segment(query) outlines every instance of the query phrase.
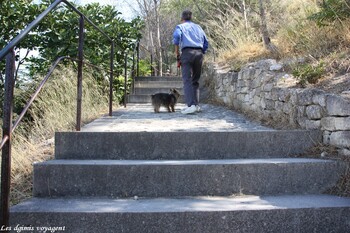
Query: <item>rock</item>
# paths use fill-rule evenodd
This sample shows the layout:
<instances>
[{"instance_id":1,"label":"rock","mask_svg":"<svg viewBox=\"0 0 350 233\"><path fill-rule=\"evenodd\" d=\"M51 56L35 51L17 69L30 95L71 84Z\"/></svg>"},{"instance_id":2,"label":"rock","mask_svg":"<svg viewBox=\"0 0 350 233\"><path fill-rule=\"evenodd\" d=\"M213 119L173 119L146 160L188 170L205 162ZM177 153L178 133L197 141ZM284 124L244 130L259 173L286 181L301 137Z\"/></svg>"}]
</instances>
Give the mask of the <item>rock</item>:
<instances>
[{"instance_id":1,"label":"rock","mask_svg":"<svg viewBox=\"0 0 350 233\"><path fill-rule=\"evenodd\" d=\"M324 91L320 91L320 92L315 94L312 99L312 102L317 105L319 105L323 107L327 106L326 105L326 93Z\"/></svg>"},{"instance_id":2,"label":"rock","mask_svg":"<svg viewBox=\"0 0 350 233\"><path fill-rule=\"evenodd\" d=\"M258 67L262 69L267 70L272 66L277 64L277 61L273 59L264 59L266 60L261 60L255 63L255 67Z\"/></svg>"},{"instance_id":3,"label":"rock","mask_svg":"<svg viewBox=\"0 0 350 233\"><path fill-rule=\"evenodd\" d=\"M280 71L283 67L283 65L281 64L277 64L279 63L272 65L269 67L270 72L271 71Z\"/></svg>"},{"instance_id":4,"label":"rock","mask_svg":"<svg viewBox=\"0 0 350 233\"><path fill-rule=\"evenodd\" d=\"M262 90L266 92L270 92L274 86L275 85L271 83L267 83L262 85Z\"/></svg>"},{"instance_id":5,"label":"rock","mask_svg":"<svg viewBox=\"0 0 350 233\"><path fill-rule=\"evenodd\" d=\"M321 106L317 105L311 105L306 107L306 113L307 117L311 120L317 120L322 118L323 114L323 110Z\"/></svg>"},{"instance_id":6,"label":"rock","mask_svg":"<svg viewBox=\"0 0 350 233\"><path fill-rule=\"evenodd\" d=\"M343 149L338 150L338 153L341 157L342 156L350 157L350 150L348 149L343 148Z\"/></svg>"},{"instance_id":7,"label":"rock","mask_svg":"<svg viewBox=\"0 0 350 233\"><path fill-rule=\"evenodd\" d=\"M350 117L325 117L321 119L321 121L322 129L330 131L349 130L350 130Z\"/></svg>"},{"instance_id":8,"label":"rock","mask_svg":"<svg viewBox=\"0 0 350 233\"><path fill-rule=\"evenodd\" d=\"M350 131L337 131L339 132L335 132L331 133L330 138L330 144L341 148L350 148Z\"/></svg>"},{"instance_id":9,"label":"rock","mask_svg":"<svg viewBox=\"0 0 350 233\"><path fill-rule=\"evenodd\" d=\"M297 93L298 105L311 105L313 103L312 98L313 100L313 89L306 89L302 91Z\"/></svg>"},{"instance_id":10,"label":"rock","mask_svg":"<svg viewBox=\"0 0 350 233\"><path fill-rule=\"evenodd\" d=\"M315 121L313 120L305 120L305 128L309 130L321 129L319 128L321 128L321 125L320 120Z\"/></svg>"},{"instance_id":11,"label":"rock","mask_svg":"<svg viewBox=\"0 0 350 233\"><path fill-rule=\"evenodd\" d=\"M330 138L331 132L327 131L324 131L323 134L323 142L325 145L329 145L330 143Z\"/></svg>"},{"instance_id":12,"label":"rock","mask_svg":"<svg viewBox=\"0 0 350 233\"><path fill-rule=\"evenodd\" d=\"M333 116L350 116L350 102L349 102L345 100L341 97L336 95L328 95L326 99L326 107L328 115Z\"/></svg>"},{"instance_id":13,"label":"rock","mask_svg":"<svg viewBox=\"0 0 350 233\"><path fill-rule=\"evenodd\" d=\"M328 153L324 151L324 152L321 153L321 157L323 158L328 156L329 154Z\"/></svg>"}]
</instances>

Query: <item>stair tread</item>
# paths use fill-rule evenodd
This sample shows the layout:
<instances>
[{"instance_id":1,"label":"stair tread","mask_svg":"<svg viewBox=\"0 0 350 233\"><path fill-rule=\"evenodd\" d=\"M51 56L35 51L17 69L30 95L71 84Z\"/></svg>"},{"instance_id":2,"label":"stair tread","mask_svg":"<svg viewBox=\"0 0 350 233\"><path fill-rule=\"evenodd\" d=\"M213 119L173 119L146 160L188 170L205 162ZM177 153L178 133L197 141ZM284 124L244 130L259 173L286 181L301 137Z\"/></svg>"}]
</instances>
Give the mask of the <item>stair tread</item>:
<instances>
[{"instance_id":1,"label":"stair tread","mask_svg":"<svg viewBox=\"0 0 350 233\"><path fill-rule=\"evenodd\" d=\"M166 166L183 165L231 165L267 164L279 164L316 163L332 163L337 161L331 160L320 159L300 158L267 158L265 159L239 159L205 160L72 160L67 160L63 159L51 160L45 162L39 163L46 165L109 165L107 166L116 165L162 165Z\"/></svg>"},{"instance_id":2,"label":"stair tread","mask_svg":"<svg viewBox=\"0 0 350 233\"><path fill-rule=\"evenodd\" d=\"M299 209L322 208L338 208L343 207L350 208L350 198L327 195L285 195L281 196L247 196L225 197L192 197L170 198L147 198L112 199L100 197L90 198L33 198L11 208L11 213L22 212L82 212L105 213L160 213L183 212L194 212L237 211L271 210L286 209Z\"/></svg>"}]
</instances>

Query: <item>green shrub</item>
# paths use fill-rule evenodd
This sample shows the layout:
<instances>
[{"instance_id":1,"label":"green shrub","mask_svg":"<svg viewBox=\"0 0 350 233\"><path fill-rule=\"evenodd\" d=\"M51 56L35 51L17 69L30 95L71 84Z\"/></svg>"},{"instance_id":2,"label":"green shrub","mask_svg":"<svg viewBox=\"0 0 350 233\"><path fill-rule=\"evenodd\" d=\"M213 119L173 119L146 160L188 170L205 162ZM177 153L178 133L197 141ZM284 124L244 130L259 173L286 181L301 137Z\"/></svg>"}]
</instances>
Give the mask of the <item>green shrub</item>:
<instances>
[{"instance_id":1,"label":"green shrub","mask_svg":"<svg viewBox=\"0 0 350 233\"><path fill-rule=\"evenodd\" d=\"M324 64L325 63L321 62L320 63L315 66L314 66L311 64L306 64L300 65L295 68L292 73L294 77L295 77L299 80L299 84L304 87L307 83L314 84L318 82L318 81L322 76L325 72Z\"/></svg>"}]
</instances>

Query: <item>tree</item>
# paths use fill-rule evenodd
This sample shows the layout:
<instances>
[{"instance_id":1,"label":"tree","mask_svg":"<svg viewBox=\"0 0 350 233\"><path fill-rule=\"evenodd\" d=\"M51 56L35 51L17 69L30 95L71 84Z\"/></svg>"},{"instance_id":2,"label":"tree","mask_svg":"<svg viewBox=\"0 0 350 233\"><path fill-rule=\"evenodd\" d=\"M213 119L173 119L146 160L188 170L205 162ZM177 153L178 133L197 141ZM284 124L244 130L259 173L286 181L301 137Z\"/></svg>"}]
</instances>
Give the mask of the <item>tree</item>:
<instances>
[{"instance_id":1,"label":"tree","mask_svg":"<svg viewBox=\"0 0 350 233\"><path fill-rule=\"evenodd\" d=\"M278 53L278 49L277 48L271 41L267 26L267 24L263 0L259 0L259 7L260 17L261 21L260 28L261 33L264 44L265 47L271 52L276 54Z\"/></svg>"},{"instance_id":2,"label":"tree","mask_svg":"<svg viewBox=\"0 0 350 233\"><path fill-rule=\"evenodd\" d=\"M35 4L31 4L32 0L19 0L15 1L7 0L3 0L0 4L0 22L2 22L0 29L0 49L4 48L10 41L13 38L22 30L43 10L42 6ZM18 73L20 67L29 54L28 52L34 49L36 44L39 39L37 35L31 34L16 47L15 46L16 59L18 62L20 58L19 54L21 50L25 50L26 55L18 65L16 69ZM2 86L4 82L5 66L4 60L0 62L0 85Z\"/></svg>"},{"instance_id":3,"label":"tree","mask_svg":"<svg viewBox=\"0 0 350 233\"><path fill-rule=\"evenodd\" d=\"M146 23L146 29L148 37L146 43L147 43L146 47L148 51L150 51L152 58L155 58L157 62L157 70L156 75L162 76L163 59L162 54L162 47L160 30L160 14L161 0L137 0L141 14ZM155 35L155 40L153 39Z\"/></svg>"}]
</instances>

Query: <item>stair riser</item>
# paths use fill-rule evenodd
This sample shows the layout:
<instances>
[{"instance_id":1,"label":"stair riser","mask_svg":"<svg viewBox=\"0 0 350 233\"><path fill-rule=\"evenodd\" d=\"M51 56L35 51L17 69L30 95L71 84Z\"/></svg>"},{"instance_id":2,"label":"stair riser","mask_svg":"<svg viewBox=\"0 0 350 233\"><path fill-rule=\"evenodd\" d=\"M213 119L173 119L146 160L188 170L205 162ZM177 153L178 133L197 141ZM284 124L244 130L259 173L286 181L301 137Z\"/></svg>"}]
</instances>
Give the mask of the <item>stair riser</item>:
<instances>
[{"instance_id":1,"label":"stair riser","mask_svg":"<svg viewBox=\"0 0 350 233\"><path fill-rule=\"evenodd\" d=\"M147 76L149 77L137 77L135 78L135 82L146 81L182 81L182 77L178 76L167 76L157 77L151 76L153 77Z\"/></svg>"},{"instance_id":2,"label":"stair riser","mask_svg":"<svg viewBox=\"0 0 350 233\"><path fill-rule=\"evenodd\" d=\"M257 195L292 194L319 194L331 188L337 181L346 169L341 164L334 162L308 162L310 163L252 164L186 165L99 165L66 165L44 163L36 164L34 168L34 197L87 196L132 197L136 196L143 197L208 196L229 196L234 194Z\"/></svg>"},{"instance_id":3,"label":"stair riser","mask_svg":"<svg viewBox=\"0 0 350 233\"><path fill-rule=\"evenodd\" d=\"M142 82L135 82L134 87L137 88L183 88L183 84L182 81L144 81Z\"/></svg>"},{"instance_id":4,"label":"stair riser","mask_svg":"<svg viewBox=\"0 0 350 233\"><path fill-rule=\"evenodd\" d=\"M56 159L124 159L128 160L133 159L143 160L164 159L170 159L174 160L183 159L224 159L247 158L279 158L301 153L322 141L322 135L320 131L256 131L254 132L127 132L123 133L109 132L94 133L92 132L64 132L56 133L55 138L55 153Z\"/></svg>"},{"instance_id":5,"label":"stair riser","mask_svg":"<svg viewBox=\"0 0 350 233\"><path fill-rule=\"evenodd\" d=\"M134 95L128 95L127 100L128 103L151 103L151 95L144 95L136 94ZM184 103L184 96L180 96L177 102L180 103Z\"/></svg>"},{"instance_id":6,"label":"stair riser","mask_svg":"<svg viewBox=\"0 0 350 233\"><path fill-rule=\"evenodd\" d=\"M350 228L350 208L330 208L308 209L296 209L252 211L192 212L146 213L108 213L108 206L106 206L106 213L82 213L78 212L68 213L64 212L58 213L23 213L19 212L11 213L11 224L14 228L17 224L24 225L39 226L66 227L64 232L85 233L112 233L119 232L138 233L142 232L147 233L152 233L156 232L169 233L179 232L184 233L212 233L216 232L237 233L246 233L267 232L278 233L282 232L287 233L303 233L308 232L327 233L331 232L336 233L341 233L348 232Z\"/></svg>"},{"instance_id":7,"label":"stair riser","mask_svg":"<svg viewBox=\"0 0 350 233\"><path fill-rule=\"evenodd\" d=\"M170 93L170 89L168 88L135 88L135 93L133 94L140 95L150 95L158 93ZM179 88L177 89L183 96L184 92L183 94L183 88Z\"/></svg>"}]
</instances>

